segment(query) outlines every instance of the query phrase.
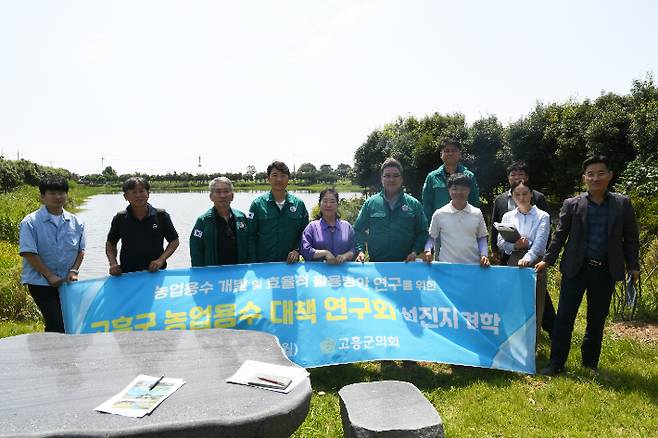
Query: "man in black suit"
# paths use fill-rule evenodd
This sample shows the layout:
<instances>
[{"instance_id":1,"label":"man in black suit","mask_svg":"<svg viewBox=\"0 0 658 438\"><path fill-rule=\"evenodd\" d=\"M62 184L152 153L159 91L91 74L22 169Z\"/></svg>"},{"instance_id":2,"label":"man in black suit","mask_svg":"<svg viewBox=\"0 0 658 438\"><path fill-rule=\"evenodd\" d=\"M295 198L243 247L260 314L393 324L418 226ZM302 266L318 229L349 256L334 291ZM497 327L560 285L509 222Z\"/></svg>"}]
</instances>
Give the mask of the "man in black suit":
<instances>
[{"instance_id":1,"label":"man in black suit","mask_svg":"<svg viewBox=\"0 0 658 438\"><path fill-rule=\"evenodd\" d=\"M493 225L494 222L501 222L503 215L517 207L511 195L511 191L508 190L496 197L492 214L491 247L492 252L498 254L501 265L506 266L509 256L503 252L498 252L497 239L498 232ZM518 161L510 165L507 169L508 180L510 187L516 182L529 180L529 174L527 165L524 162ZM545 305L542 318L542 327L550 336L553 329L555 317L555 310L550 296L547 290L545 297ZM548 212L548 205L544 195L540 191L532 190L532 203L542 210ZM550 235L547 244L550 244Z\"/></svg>"},{"instance_id":2,"label":"man in black suit","mask_svg":"<svg viewBox=\"0 0 658 438\"><path fill-rule=\"evenodd\" d=\"M625 269L635 282L639 275L639 234L634 210L628 197L607 191L613 175L609 168L609 160L603 156L593 156L583 162L583 179L588 189L587 193L565 200L560 212L559 221L553 240L542 261L535 265L535 270L540 271L555 263L563 245L565 249L560 266L562 276L559 305L552 337L552 345L549 366L542 370L541 374L552 375L562 373L569 353L574 322L585 291L587 298L587 324L581 348L583 366L596 371L598 368L604 325L616 281L623 281Z\"/></svg>"}]
</instances>

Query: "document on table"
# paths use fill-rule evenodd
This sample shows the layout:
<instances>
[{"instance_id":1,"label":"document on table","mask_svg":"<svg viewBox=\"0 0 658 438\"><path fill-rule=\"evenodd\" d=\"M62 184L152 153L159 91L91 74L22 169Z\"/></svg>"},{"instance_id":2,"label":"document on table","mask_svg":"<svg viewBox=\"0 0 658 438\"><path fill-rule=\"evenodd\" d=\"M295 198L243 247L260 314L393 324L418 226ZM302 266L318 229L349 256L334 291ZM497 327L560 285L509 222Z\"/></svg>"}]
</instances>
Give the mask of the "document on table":
<instances>
[{"instance_id":1,"label":"document on table","mask_svg":"<svg viewBox=\"0 0 658 438\"><path fill-rule=\"evenodd\" d=\"M144 375L139 375L127 386L119 393L94 409L94 410L107 413L137 418L140 418L151 413L158 405L177 390L185 383L183 379L156 377Z\"/></svg>"},{"instance_id":2,"label":"document on table","mask_svg":"<svg viewBox=\"0 0 658 438\"><path fill-rule=\"evenodd\" d=\"M309 376L309 373L303 368L291 366L285 366L250 360L246 360L234 375L228 378L227 382L257 387L277 392L285 393L289 393Z\"/></svg>"}]
</instances>

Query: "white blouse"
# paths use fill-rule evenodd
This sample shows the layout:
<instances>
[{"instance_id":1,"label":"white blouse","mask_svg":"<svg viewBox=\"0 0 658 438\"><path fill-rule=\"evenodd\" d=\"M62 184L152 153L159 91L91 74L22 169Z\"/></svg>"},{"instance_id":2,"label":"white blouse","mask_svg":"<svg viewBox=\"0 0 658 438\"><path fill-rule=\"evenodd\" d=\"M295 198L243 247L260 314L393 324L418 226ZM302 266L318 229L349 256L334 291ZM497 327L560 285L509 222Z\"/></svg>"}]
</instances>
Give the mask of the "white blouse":
<instances>
[{"instance_id":1,"label":"white blouse","mask_svg":"<svg viewBox=\"0 0 658 438\"><path fill-rule=\"evenodd\" d=\"M519 211L518 207L504 214L501 220L501 223L514 225L522 237L526 237L529 241L528 252L523 256L522 260L533 262L537 261L544 256L548 239L551 231L550 226L550 215L546 212L533 205L528 213L524 214ZM498 234L497 241L498 248L507 254L511 254L514 249L514 243L506 242L500 234Z\"/></svg>"}]
</instances>

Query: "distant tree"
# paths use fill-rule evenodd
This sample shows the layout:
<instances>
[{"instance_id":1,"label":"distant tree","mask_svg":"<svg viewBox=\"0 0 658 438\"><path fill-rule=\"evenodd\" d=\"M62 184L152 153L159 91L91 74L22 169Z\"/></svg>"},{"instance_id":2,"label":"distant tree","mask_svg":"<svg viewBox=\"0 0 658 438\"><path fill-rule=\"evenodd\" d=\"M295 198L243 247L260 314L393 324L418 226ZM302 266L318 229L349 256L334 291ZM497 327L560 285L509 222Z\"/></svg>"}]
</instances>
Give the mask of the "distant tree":
<instances>
[{"instance_id":1,"label":"distant tree","mask_svg":"<svg viewBox=\"0 0 658 438\"><path fill-rule=\"evenodd\" d=\"M340 163L337 167L335 172L339 178L343 178L343 179L351 177L352 169L353 168L349 165L344 163Z\"/></svg>"},{"instance_id":2,"label":"distant tree","mask_svg":"<svg viewBox=\"0 0 658 438\"><path fill-rule=\"evenodd\" d=\"M632 112L630 130L630 139L639 157L646 162L654 162L658 161L658 89L654 84L654 80L653 75L649 74L644 81L634 80L631 93Z\"/></svg>"},{"instance_id":3,"label":"distant tree","mask_svg":"<svg viewBox=\"0 0 658 438\"><path fill-rule=\"evenodd\" d=\"M505 181L506 171L506 164L502 152L504 140L504 129L502 125L494 115L489 117L480 119L474 122L469 129L469 135L467 152L469 163L469 168L475 173L480 191L480 195L486 199L488 203L492 203L494 198L498 191L497 188L501 183Z\"/></svg>"},{"instance_id":4,"label":"distant tree","mask_svg":"<svg viewBox=\"0 0 658 438\"><path fill-rule=\"evenodd\" d=\"M118 179L118 176L116 172L111 166L107 166L101 173L104 178L108 182L114 181Z\"/></svg>"},{"instance_id":5,"label":"distant tree","mask_svg":"<svg viewBox=\"0 0 658 438\"><path fill-rule=\"evenodd\" d=\"M10 191L17 187L21 184L21 176L16 166L12 161L8 160L0 159L0 189L4 192Z\"/></svg>"},{"instance_id":6,"label":"distant tree","mask_svg":"<svg viewBox=\"0 0 658 438\"><path fill-rule=\"evenodd\" d=\"M304 163L299 166L296 172L296 178L301 181L305 184L314 184L318 182L319 173L314 165L310 163Z\"/></svg>"},{"instance_id":7,"label":"distant tree","mask_svg":"<svg viewBox=\"0 0 658 438\"><path fill-rule=\"evenodd\" d=\"M253 180L254 176L257 172L257 170L255 166L253 165L248 165L246 171L244 175L249 181Z\"/></svg>"}]
</instances>

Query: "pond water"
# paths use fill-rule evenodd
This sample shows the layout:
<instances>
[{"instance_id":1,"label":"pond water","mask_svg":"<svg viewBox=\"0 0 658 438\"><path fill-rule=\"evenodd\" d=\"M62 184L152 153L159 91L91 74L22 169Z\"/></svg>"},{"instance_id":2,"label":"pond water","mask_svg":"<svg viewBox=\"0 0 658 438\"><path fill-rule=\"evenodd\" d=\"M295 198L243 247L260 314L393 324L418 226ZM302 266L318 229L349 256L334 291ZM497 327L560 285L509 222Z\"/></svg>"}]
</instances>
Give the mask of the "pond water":
<instances>
[{"instance_id":1,"label":"pond water","mask_svg":"<svg viewBox=\"0 0 658 438\"><path fill-rule=\"evenodd\" d=\"M80 211L75 214L84 221L86 229L86 255L80 270L80 280L107 275L109 266L105 253L105 243L112 219L116 212L125 208L127 204L121 193L91 196L82 206ZM189 236L197 217L212 206L207 192L177 192L175 193L151 193L149 201L155 208L163 208L168 212L179 235L180 245L176 251L168 261L168 267L173 268L190 267L189 244ZM236 192L231 206L244 212L248 212L251 202L258 196L265 192L260 191ZM319 193L290 191L304 202L309 212L318 202ZM349 192L340 194L342 198L360 197L360 193Z\"/></svg>"}]
</instances>

